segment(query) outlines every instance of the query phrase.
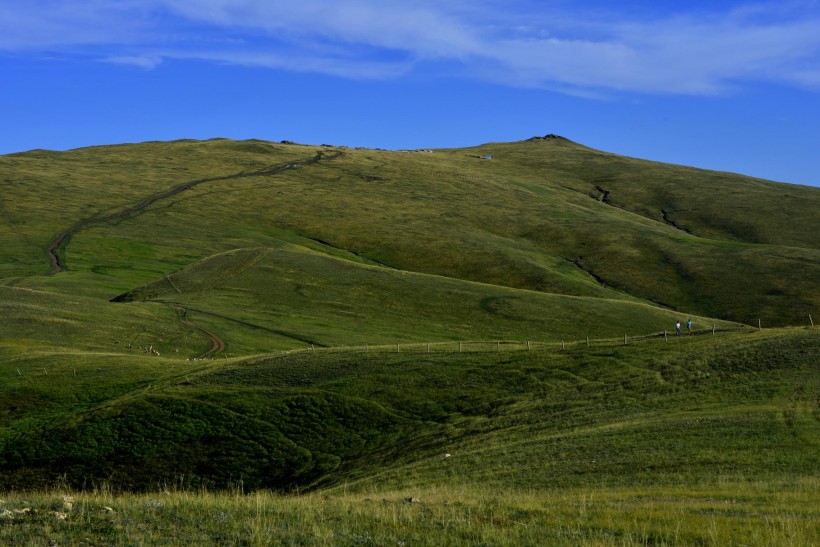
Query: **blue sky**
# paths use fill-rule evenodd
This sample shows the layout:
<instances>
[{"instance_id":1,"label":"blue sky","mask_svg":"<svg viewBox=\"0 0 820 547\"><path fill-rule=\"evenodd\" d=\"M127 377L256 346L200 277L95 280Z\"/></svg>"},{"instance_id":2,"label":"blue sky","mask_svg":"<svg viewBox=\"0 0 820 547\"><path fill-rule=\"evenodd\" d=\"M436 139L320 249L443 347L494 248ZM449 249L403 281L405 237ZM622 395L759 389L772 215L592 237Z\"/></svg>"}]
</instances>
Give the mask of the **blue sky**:
<instances>
[{"instance_id":1,"label":"blue sky","mask_svg":"<svg viewBox=\"0 0 820 547\"><path fill-rule=\"evenodd\" d=\"M398 149L465 146L556 133L586 145L629 156L736 172L780 181L820 186L820 0L738 1L469 0L0 0L0 154L45 147L59 150L91 145L185 138L253 138Z\"/></svg>"}]
</instances>

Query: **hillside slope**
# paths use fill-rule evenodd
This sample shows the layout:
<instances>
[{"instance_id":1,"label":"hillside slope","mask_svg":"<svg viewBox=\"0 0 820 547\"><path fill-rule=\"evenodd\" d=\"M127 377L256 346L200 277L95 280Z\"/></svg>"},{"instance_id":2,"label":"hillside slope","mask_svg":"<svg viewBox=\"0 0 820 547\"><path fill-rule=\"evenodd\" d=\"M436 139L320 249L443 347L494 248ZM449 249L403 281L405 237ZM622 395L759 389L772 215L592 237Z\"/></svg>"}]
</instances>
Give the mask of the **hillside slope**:
<instances>
[{"instance_id":1,"label":"hillside slope","mask_svg":"<svg viewBox=\"0 0 820 547\"><path fill-rule=\"evenodd\" d=\"M790 332L734 333L649 341L628 345L599 341L592 345L461 353L454 349L433 351L308 351L249 360L208 362L191 367L163 358L138 366L135 358L89 355L73 364L65 358L49 361L49 374L42 374L43 360L32 357L17 359L14 370L1 369L7 412L0 416L0 477L6 486L21 489L48 485L60 477L74 486L108 483L116 488L149 489L170 480L190 485L264 487L282 489L340 485L360 490L475 484L514 489L617 485L700 484L716 480L796 481L820 472L820 423L817 412L819 345L816 331L803 329Z\"/></svg>"},{"instance_id":2,"label":"hillside slope","mask_svg":"<svg viewBox=\"0 0 820 547\"><path fill-rule=\"evenodd\" d=\"M287 242L366 264L547 293L645 301L679 311L757 325L758 318L768 325L807 324L809 314L820 307L820 232L813 223L820 208L820 190L626 158L592 150L558 137L428 153L346 149L220 140L97 147L62 153L34 152L0 157L0 179L3 183L0 274L8 284L59 291L68 280L35 276L52 270L47 250L52 247L66 274L83 277L82 289L110 299L207 257L235 249L275 247Z\"/></svg>"},{"instance_id":3,"label":"hillside slope","mask_svg":"<svg viewBox=\"0 0 820 547\"><path fill-rule=\"evenodd\" d=\"M369 342L430 342L451 340L568 341L588 337L595 339L650 334L671 331L680 314L638 301L548 294L402 271L359 263L290 245L279 248L249 249L221 253L164 276L161 280L116 297L114 301L124 302L141 301L164 303L208 323L230 343L233 352L250 353L284 349L296 344L321 346L362 346ZM700 330L738 328L738 324L693 316Z\"/></svg>"}]
</instances>

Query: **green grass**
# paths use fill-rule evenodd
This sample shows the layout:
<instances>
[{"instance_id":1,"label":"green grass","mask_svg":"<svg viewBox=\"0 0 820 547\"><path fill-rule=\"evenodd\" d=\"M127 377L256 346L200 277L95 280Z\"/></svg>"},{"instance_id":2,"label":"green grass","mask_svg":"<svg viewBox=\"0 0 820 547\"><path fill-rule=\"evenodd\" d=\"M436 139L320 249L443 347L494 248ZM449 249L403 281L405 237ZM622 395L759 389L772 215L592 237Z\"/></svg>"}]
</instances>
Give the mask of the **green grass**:
<instances>
[{"instance_id":1,"label":"green grass","mask_svg":"<svg viewBox=\"0 0 820 547\"><path fill-rule=\"evenodd\" d=\"M76 223L93 222L74 234L61 252L69 270L90 273L99 296L121 294L207 257L242 248L275 248L286 242L365 263L381 263L397 269L548 293L657 302L687 313L755 324L759 318L769 326L806 324L820 303L812 280L819 276L818 231L811 228L820 200L818 189L772 183L744 177L617 157L562 140L493 144L472 149L438 150L432 154L344 149L339 157L269 175L249 176L274 166L314 158L316 147L216 140L103 147L60 153L30 153L0 157L4 196L0 277L35 288L43 281L18 278L49 270L44 250L57 233ZM146 198L184 183L209 181L150 205L143 211L109 222L99 222L106 215L126 210ZM493 161L476 160L484 150L494 154ZM596 186L609 192L606 202L599 201ZM60 200L40 200L46 192Z\"/></svg>"},{"instance_id":2,"label":"green grass","mask_svg":"<svg viewBox=\"0 0 820 547\"><path fill-rule=\"evenodd\" d=\"M0 158L0 542L20 544L66 543L389 544L815 544L820 470L820 338L808 318L820 319L820 233L811 224L820 206L818 190L620 157L558 139L494 144L425 154L217 140L87 148L63 153L37 151ZM691 316L696 335L663 336ZM55 515L69 490L76 500L64 519ZM48 248L54 248L63 271L54 272Z\"/></svg>"},{"instance_id":3,"label":"green grass","mask_svg":"<svg viewBox=\"0 0 820 547\"><path fill-rule=\"evenodd\" d=\"M490 491L481 487L429 488L356 495L341 493L288 496L259 492L254 494L164 491L138 495L122 495L104 491L77 493L62 491L34 494L12 494L4 497L0 509L10 514L0 521L0 540L17 545L40 545L44 543L125 545L157 543L171 545L212 544L272 545L291 544L320 545L546 545L812 545L820 536L816 491L819 485L816 478L776 484L729 480L675 487L552 490L548 491Z\"/></svg>"},{"instance_id":4,"label":"green grass","mask_svg":"<svg viewBox=\"0 0 820 547\"><path fill-rule=\"evenodd\" d=\"M119 306L83 295L81 286L88 281L86 276L69 274L61 278L65 284L76 283L81 287L72 293L65 293L16 287L0 287L0 312L4 316L0 328L0 347L16 356L19 351L26 352L19 358L28 359L31 353L43 352L50 353L104 352L118 355L133 354L141 347L153 346L183 359L201 350L204 344L200 336L180 323L176 313L172 308L152 303L137 303L127 306Z\"/></svg>"},{"instance_id":5,"label":"green grass","mask_svg":"<svg viewBox=\"0 0 820 547\"><path fill-rule=\"evenodd\" d=\"M567 341L586 337L597 338L644 335L673 329L681 314L633 301L557 295L469 282L366 265L289 246L277 249L240 250L216 255L122 296L122 300L151 300L188 308L199 321L213 325L234 353L284 349L308 345L332 346L469 340ZM738 328L736 324L699 317L692 319L702 328ZM255 346L247 347L243 341L251 338Z\"/></svg>"},{"instance_id":6,"label":"green grass","mask_svg":"<svg viewBox=\"0 0 820 547\"><path fill-rule=\"evenodd\" d=\"M31 399L23 415L7 420L0 441L0 465L5 484L21 488L47 485L62 476L72 486L107 483L129 488L150 488L174 477L183 477L189 486L226 487L241 481L247 487L288 489L347 484L349 488L400 488L477 480L501 488L531 488L676 484L725 476L754 476L761 479L810 476L818 471L817 370L817 332L808 330L778 333L734 333L636 341L595 341L561 349L560 345L502 351L427 351L424 345L395 352L389 347L339 351L304 351L254 359L172 364L164 359L144 369L96 366L104 357L96 356L85 368L75 361L57 359L47 375L33 359L27 368L7 372L9 400Z\"/></svg>"},{"instance_id":7,"label":"green grass","mask_svg":"<svg viewBox=\"0 0 820 547\"><path fill-rule=\"evenodd\" d=\"M5 366L0 466L5 492L0 498L12 518L0 522L0 538L22 544L94 542L109 544L153 543L349 544L372 543L604 544L813 544L818 538L817 520L820 423L817 405L820 382L816 366L820 352L817 330L801 329L629 340L595 340L579 343L505 347L438 345L415 344L402 347L332 348L245 359L201 362L85 354L18 357L14 370ZM55 485L76 497L71 511L61 509L62 494L46 493ZM249 494L212 493L225 488L246 490ZM273 494L258 487L308 494Z\"/></svg>"},{"instance_id":8,"label":"green grass","mask_svg":"<svg viewBox=\"0 0 820 547\"><path fill-rule=\"evenodd\" d=\"M17 414L3 417L0 539L6 543L179 544L463 544L723 545L728 544L811 545L818 541L818 391L818 331L792 329L633 340L595 340L561 348L559 344L481 351L479 345L461 353L453 345L412 345L394 353L392 347L336 348L238 360L189 363L141 357L119 362L100 356L51 357L47 376L34 361L18 375L4 367L3 386ZM75 497L70 511L63 506L66 493Z\"/></svg>"}]
</instances>

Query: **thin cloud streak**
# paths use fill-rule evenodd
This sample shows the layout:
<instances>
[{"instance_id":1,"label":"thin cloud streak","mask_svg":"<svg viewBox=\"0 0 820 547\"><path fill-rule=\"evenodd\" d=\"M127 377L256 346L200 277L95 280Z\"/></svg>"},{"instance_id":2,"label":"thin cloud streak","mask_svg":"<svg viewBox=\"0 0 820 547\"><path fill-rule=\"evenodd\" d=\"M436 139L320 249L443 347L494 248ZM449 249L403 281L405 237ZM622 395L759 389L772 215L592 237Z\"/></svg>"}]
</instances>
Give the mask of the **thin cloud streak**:
<instances>
[{"instance_id":1,"label":"thin cloud streak","mask_svg":"<svg viewBox=\"0 0 820 547\"><path fill-rule=\"evenodd\" d=\"M150 70L155 68L162 63L163 59L159 56L115 56L103 59L103 61L108 63L133 66L141 68L146 70Z\"/></svg>"},{"instance_id":2,"label":"thin cloud streak","mask_svg":"<svg viewBox=\"0 0 820 547\"><path fill-rule=\"evenodd\" d=\"M0 0L0 52L49 51L68 47L85 46L106 46L143 43L151 32L148 12L135 1L124 1L113 3L89 0L30 0L26 2L17 2L13 0Z\"/></svg>"},{"instance_id":3,"label":"thin cloud streak","mask_svg":"<svg viewBox=\"0 0 820 547\"><path fill-rule=\"evenodd\" d=\"M166 51L162 56L167 59L180 59L218 62L244 66L286 70L291 72L314 73L320 73L347 79L368 80L381 80L398 78L408 73L412 68L410 64L404 63L391 63L367 62L359 60L351 61L343 59L317 56L290 54L286 55L268 52L236 52L202 51L193 52L181 50L179 51Z\"/></svg>"},{"instance_id":4,"label":"thin cloud streak","mask_svg":"<svg viewBox=\"0 0 820 547\"><path fill-rule=\"evenodd\" d=\"M239 28L276 34L281 37L298 37L313 36L346 44L409 51L424 57L449 57L481 48L483 44L475 36L474 30L440 8L425 7L423 3L415 3L409 6L402 2L363 0L349 0L330 3L323 0L275 1L247 0L241 3L230 0L166 0L161 3L169 10L191 19L226 28Z\"/></svg>"},{"instance_id":5,"label":"thin cloud streak","mask_svg":"<svg viewBox=\"0 0 820 547\"><path fill-rule=\"evenodd\" d=\"M820 91L820 7L810 1L785 4L750 3L727 11L650 20L626 14L603 22L585 13L582 21L574 24L571 12L519 1L513 14L496 0L475 3L418 1L411 4L394 0L341 0L332 3L320 0L158 0L110 2L38 0L25 4L0 0L0 52L79 51L106 61L151 69L165 59L194 59L363 79L399 78L415 71L434 71L442 62L462 75L511 86L536 87L589 96L611 93L707 95L725 93L751 82L772 82Z\"/></svg>"},{"instance_id":6,"label":"thin cloud streak","mask_svg":"<svg viewBox=\"0 0 820 547\"><path fill-rule=\"evenodd\" d=\"M501 42L493 53L499 67L497 72L509 72L503 76L517 78L520 83L538 86L557 82L580 88L671 94L703 95L726 92L745 81L767 81L810 84L820 65L817 61L817 54L820 49L820 22L802 22L774 27L750 27L691 24L657 24L654 33L647 33L645 28L634 28L621 32L619 37L610 41L561 40L557 39Z\"/></svg>"}]
</instances>

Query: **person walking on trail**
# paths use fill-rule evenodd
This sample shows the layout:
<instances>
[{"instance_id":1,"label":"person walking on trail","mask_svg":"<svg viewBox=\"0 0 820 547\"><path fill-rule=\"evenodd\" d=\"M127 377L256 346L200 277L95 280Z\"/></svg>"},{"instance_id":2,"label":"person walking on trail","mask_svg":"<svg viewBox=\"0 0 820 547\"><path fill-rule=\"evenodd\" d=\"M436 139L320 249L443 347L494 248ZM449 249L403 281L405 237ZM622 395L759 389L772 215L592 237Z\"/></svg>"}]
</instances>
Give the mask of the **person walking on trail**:
<instances>
[{"instance_id":1,"label":"person walking on trail","mask_svg":"<svg viewBox=\"0 0 820 547\"><path fill-rule=\"evenodd\" d=\"M693 323L691 319L690 318L687 322L687 324L688 334L692 335L692 329Z\"/></svg>"},{"instance_id":2,"label":"person walking on trail","mask_svg":"<svg viewBox=\"0 0 820 547\"><path fill-rule=\"evenodd\" d=\"M676 336L680 335L681 333L681 325L680 321L677 321L675 327L675 332Z\"/></svg>"}]
</instances>

